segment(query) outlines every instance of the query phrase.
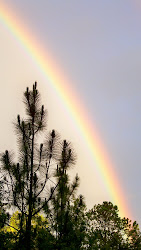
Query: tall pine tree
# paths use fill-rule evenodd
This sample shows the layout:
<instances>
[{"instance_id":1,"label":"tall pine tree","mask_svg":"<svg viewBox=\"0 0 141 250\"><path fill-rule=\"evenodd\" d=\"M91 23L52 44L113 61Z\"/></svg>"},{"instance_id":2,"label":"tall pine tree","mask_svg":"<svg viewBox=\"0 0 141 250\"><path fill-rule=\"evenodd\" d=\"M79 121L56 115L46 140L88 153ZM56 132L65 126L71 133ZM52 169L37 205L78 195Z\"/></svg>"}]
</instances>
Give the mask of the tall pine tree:
<instances>
[{"instance_id":1,"label":"tall pine tree","mask_svg":"<svg viewBox=\"0 0 141 250\"><path fill-rule=\"evenodd\" d=\"M51 199L54 192L58 184L54 184L52 188L49 182L50 182L50 167L55 158L58 153L57 147L58 145L58 138L54 130L50 132L46 139L45 144L38 145L38 137L41 132L44 131L46 123L46 112L43 105L40 105L40 95L37 89L37 84L36 81L31 92L28 88L24 94L24 102L26 109L26 119L21 119L20 115L17 116L17 121L15 125L18 137L19 155L19 160L17 164L13 161L12 154L7 150L1 156L3 179L7 196L4 198L6 202L8 201L9 205L13 206L20 211L20 215L19 244L23 246L24 245L26 249L32 249L32 220L36 214L38 214L47 204ZM24 228L24 222L26 219L26 228ZM47 184L48 186L48 196L47 193ZM46 198L44 198L46 192Z\"/></svg>"}]
</instances>

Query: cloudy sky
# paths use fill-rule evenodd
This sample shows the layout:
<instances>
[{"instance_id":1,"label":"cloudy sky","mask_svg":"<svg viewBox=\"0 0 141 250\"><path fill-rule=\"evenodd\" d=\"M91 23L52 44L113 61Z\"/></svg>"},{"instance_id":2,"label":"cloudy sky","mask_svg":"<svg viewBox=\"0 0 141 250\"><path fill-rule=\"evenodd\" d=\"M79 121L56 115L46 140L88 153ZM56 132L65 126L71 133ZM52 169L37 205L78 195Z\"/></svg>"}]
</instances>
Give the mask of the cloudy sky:
<instances>
[{"instance_id":1,"label":"cloudy sky","mask_svg":"<svg viewBox=\"0 0 141 250\"><path fill-rule=\"evenodd\" d=\"M141 193L140 195L141 186L141 84L141 5L139 0L120 0L116 1L110 0L89 0L85 1L81 0L74 0L68 1L62 0L54 1L39 0L41 1L15 0L3 0L0 4L0 9L3 4L7 9L7 13L11 12L16 22L19 22L21 29L27 30L32 37L32 41L38 44L46 56L50 53L51 57L67 78L77 97L84 106L92 125L97 127L100 135L101 141L107 153L113 164L113 169L122 188L125 201L133 218L141 224ZM77 162L76 167L72 172L78 172L81 179L81 183L79 191L86 197L86 202L90 208L96 203L101 203L105 200L111 200L110 191L106 189L104 181L96 169L95 163L89 152L87 143L70 113L65 104L41 71L32 57L14 35L7 27L1 19L0 21L0 85L1 83L0 100L1 128L0 133L0 151L7 149L16 150L16 139L13 130L12 124L18 113L24 114L24 109L22 101L23 92L27 86L31 87L35 80L38 82L38 88L41 92L42 100L48 110L48 129L54 128L58 130L62 137L71 140L77 154Z\"/></svg>"}]
</instances>

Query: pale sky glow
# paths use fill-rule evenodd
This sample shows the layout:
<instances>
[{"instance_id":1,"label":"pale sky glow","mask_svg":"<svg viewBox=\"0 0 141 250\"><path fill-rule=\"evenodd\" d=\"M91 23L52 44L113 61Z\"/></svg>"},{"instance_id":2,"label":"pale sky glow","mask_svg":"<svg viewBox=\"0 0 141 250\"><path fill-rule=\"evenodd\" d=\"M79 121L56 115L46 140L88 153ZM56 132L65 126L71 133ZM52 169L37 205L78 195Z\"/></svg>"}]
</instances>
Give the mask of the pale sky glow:
<instances>
[{"instance_id":1,"label":"pale sky glow","mask_svg":"<svg viewBox=\"0 0 141 250\"><path fill-rule=\"evenodd\" d=\"M113 164L117 178L121 184L129 210L137 222L141 223L141 197L140 193L141 187L141 73L141 7L138 0L113 1L109 0L67 1L63 0L55 1L47 1L43 0L39 1L29 1L7 0L6 3L10 9L14 12L15 19L20 21L28 30L43 50L45 54L49 51L58 65L69 80L69 82L75 90L78 97L83 104L90 118L90 123L97 127L103 144ZM1 124L0 137L0 151L7 149L16 149L16 138L13 131L12 123L18 113L23 115L24 109L22 101L22 96L27 86L32 87L33 82L38 81L38 88L41 93L42 102L48 110L48 129L56 128L62 137L71 141L76 152L78 160L73 172L78 172L81 179L81 183L79 191L86 197L86 202L90 208L96 203L100 203L105 200L111 200L110 195L95 167L95 163L92 158L85 140L77 125L72 118L64 103L59 97L47 80L27 53L4 25L0 22L0 76L1 80L0 103Z\"/></svg>"}]
</instances>

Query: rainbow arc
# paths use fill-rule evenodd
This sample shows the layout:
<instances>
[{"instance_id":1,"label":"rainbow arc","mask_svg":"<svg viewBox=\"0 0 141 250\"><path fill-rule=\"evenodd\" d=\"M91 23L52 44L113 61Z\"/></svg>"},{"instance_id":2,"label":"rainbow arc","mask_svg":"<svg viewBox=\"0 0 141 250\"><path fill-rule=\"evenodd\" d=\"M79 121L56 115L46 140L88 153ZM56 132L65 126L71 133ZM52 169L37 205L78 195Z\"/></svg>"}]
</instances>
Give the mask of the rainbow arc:
<instances>
[{"instance_id":1,"label":"rainbow arc","mask_svg":"<svg viewBox=\"0 0 141 250\"><path fill-rule=\"evenodd\" d=\"M71 85L66 77L55 63L55 61L49 54L44 57L44 52L40 46L36 42L30 34L27 29L20 24L20 20L16 20L16 18L13 11L7 7L5 3L0 5L0 22L5 25L8 30L17 41L22 45L24 49L36 63L40 70L50 82L55 90L63 101L76 123L84 138L86 142L94 160L95 166L100 174L106 188L110 194L111 200L114 204L118 205L120 216L130 215L129 209L125 201L125 195L123 190L118 179L112 164L108 156L101 139L97 130L89 121L91 119L86 119L87 113L84 106L78 100L77 95L71 87Z\"/></svg>"}]
</instances>

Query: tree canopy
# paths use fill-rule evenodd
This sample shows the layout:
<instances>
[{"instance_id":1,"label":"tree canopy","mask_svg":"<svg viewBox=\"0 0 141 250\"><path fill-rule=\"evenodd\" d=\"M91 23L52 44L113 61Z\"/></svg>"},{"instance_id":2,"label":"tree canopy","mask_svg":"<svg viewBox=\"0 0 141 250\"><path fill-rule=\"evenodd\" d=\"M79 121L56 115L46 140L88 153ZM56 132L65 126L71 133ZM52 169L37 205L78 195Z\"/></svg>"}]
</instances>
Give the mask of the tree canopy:
<instances>
[{"instance_id":1,"label":"tree canopy","mask_svg":"<svg viewBox=\"0 0 141 250\"><path fill-rule=\"evenodd\" d=\"M58 133L54 129L46 133L46 120L47 112L43 104L42 106L36 81L32 90L26 89L24 96L24 100L26 116L23 120L19 114L14 125L18 144L18 162L14 161L13 153L7 150L1 154L0 179L0 248L3 249L89 249L141 249L141 239L139 227L136 221L132 223L128 218L120 218L118 212L118 208L110 202L105 201L101 204L96 205L91 209L88 210L83 195L78 195L77 191L80 181L77 173L71 182L70 175L71 168L76 162L76 155L70 142L66 140L62 140ZM39 136L43 133L43 142L39 144Z\"/></svg>"}]
</instances>

